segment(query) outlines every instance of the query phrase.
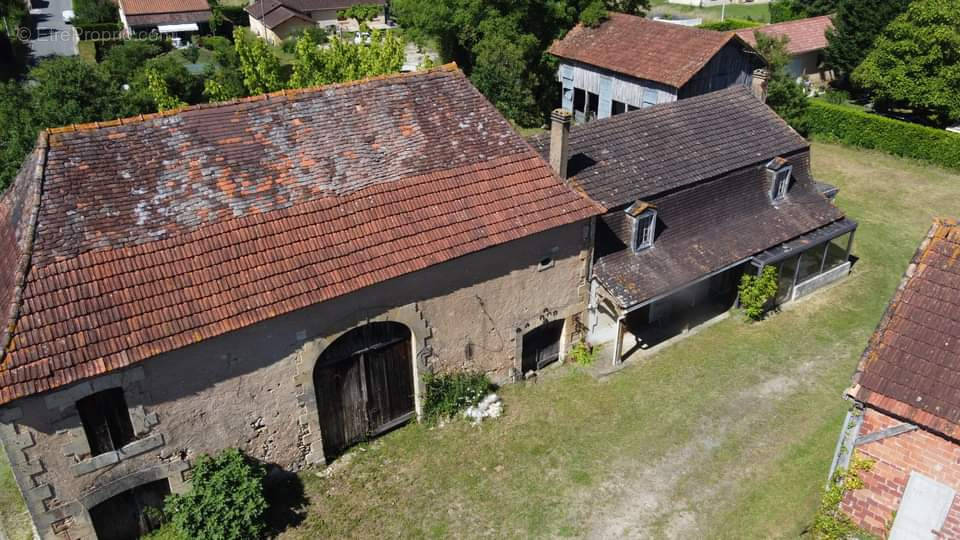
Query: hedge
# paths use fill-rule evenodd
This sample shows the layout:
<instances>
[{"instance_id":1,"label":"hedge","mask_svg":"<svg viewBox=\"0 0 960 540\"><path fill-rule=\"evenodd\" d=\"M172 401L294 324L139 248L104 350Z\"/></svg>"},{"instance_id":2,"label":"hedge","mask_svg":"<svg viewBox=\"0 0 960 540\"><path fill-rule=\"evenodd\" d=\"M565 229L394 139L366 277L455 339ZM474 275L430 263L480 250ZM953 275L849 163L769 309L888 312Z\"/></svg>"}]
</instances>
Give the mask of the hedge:
<instances>
[{"instance_id":1,"label":"hedge","mask_svg":"<svg viewBox=\"0 0 960 540\"><path fill-rule=\"evenodd\" d=\"M756 21L731 18L727 18L723 21L712 22L699 24L697 28L724 32L752 28L757 28L764 24Z\"/></svg>"},{"instance_id":2,"label":"hedge","mask_svg":"<svg viewBox=\"0 0 960 540\"><path fill-rule=\"evenodd\" d=\"M89 23L79 24L75 26L77 32L81 40L92 39L90 40L121 39L123 27L120 22L108 22L106 23Z\"/></svg>"},{"instance_id":3,"label":"hedge","mask_svg":"<svg viewBox=\"0 0 960 540\"><path fill-rule=\"evenodd\" d=\"M950 168L960 170L960 135L950 132L893 119L817 100L810 100L806 115L810 135L815 137L820 136L854 146L885 151L895 155L917 159Z\"/></svg>"}]
</instances>

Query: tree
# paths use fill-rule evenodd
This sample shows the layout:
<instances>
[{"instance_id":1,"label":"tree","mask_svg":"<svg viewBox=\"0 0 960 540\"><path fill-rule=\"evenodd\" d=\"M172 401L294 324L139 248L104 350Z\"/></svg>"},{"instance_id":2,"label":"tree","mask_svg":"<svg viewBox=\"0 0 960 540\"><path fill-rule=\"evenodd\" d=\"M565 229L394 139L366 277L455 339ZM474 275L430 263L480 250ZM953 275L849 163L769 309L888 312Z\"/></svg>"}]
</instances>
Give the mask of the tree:
<instances>
[{"instance_id":1,"label":"tree","mask_svg":"<svg viewBox=\"0 0 960 540\"><path fill-rule=\"evenodd\" d=\"M0 191L1 193L16 175L25 157L34 146L37 133L37 129L30 114L29 96L20 84L13 81L0 82L0 123L3 127L0 131Z\"/></svg>"},{"instance_id":2,"label":"tree","mask_svg":"<svg viewBox=\"0 0 960 540\"><path fill-rule=\"evenodd\" d=\"M372 20L381 14L383 10L382 6L374 4L356 4L346 9L337 11L338 17L344 19L355 19L361 24Z\"/></svg>"},{"instance_id":3,"label":"tree","mask_svg":"<svg viewBox=\"0 0 960 540\"><path fill-rule=\"evenodd\" d=\"M906 11L889 24L876 40L875 47L851 75L854 83L872 92L877 108L906 107L926 115L932 122L941 125L960 119L960 4L954 0L915 0Z\"/></svg>"},{"instance_id":4,"label":"tree","mask_svg":"<svg viewBox=\"0 0 960 540\"><path fill-rule=\"evenodd\" d=\"M560 38L579 21L597 23L606 17L607 10L625 10L640 13L649 6L648 0L438 0L427 2L419 0L394 0L391 4L391 11L413 40L420 42L432 37L438 43L442 61L455 61L481 92L494 102L505 115L522 125L539 125L557 101L556 76L556 60L544 54L554 40Z\"/></svg>"},{"instance_id":5,"label":"tree","mask_svg":"<svg viewBox=\"0 0 960 540\"><path fill-rule=\"evenodd\" d=\"M28 75L35 83L29 89L31 108L35 124L41 128L57 127L72 124L106 120L115 118L120 110L121 95L118 87L101 66L90 64L77 57L57 57L41 61Z\"/></svg>"},{"instance_id":6,"label":"tree","mask_svg":"<svg viewBox=\"0 0 960 540\"><path fill-rule=\"evenodd\" d=\"M775 23L786 21L831 14L836 11L838 0L773 0L770 4L770 8L771 22ZM879 0L882 1L895 1L893 0Z\"/></svg>"},{"instance_id":7,"label":"tree","mask_svg":"<svg viewBox=\"0 0 960 540\"><path fill-rule=\"evenodd\" d=\"M248 37L241 28L235 28L233 37L240 70L243 76L244 85L251 96L280 90L284 86L281 74L280 62L262 39Z\"/></svg>"},{"instance_id":8,"label":"tree","mask_svg":"<svg viewBox=\"0 0 960 540\"><path fill-rule=\"evenodd\" d=\"M805 133L805 113L808 104L804 89L794 79L787 69L790 59L786 46L789 40L785 35L777 38L766 35L759 31L755 31L756 49L766 61L769 74L766 103L795 129L801 133Z\"/></svg>"},{"instance_id":9,"label":"tree","mask_svg":"<svg viewBox=\"0 0 960 540\"><path fill-rule=\"evenodd\" d=\"M125 40L109 49L105 54L101 63L113 81L118 84L130 83L137 72L143 68L147 61L158 56L166 51L165 42L141 40Z\"/></svg>"},{"instance_id":10,"label":"tree","mask_svg":"<svg viewBox=\"0 0 960 540\"><path fill-rule=\"evenodd\" d=\"M145 73L147 80L148 91L151 96L154 103L159 111L163 111L178 108L187 105L176 96L172 95L166 81L160 71L155 68L148 68Z\"/></svg>"},{"instance_id":11,"label":"tree","mask_svg":"<svg viewBox=\"0 0 960 540\"><path fill-rule=\"evenodd\" d=\"M160 56L148 60L141 69L136 72L130 84L130 89L125 92L121 114L125 116L149 113L204 101L203 82L200 78L192 75L181 62L170 56Z\"/></svg>"},{"instance_id":12,"label":"tree","mask_svg":"<svg viewBox=\"0 0 960 540\"><path fill-rule=\"evenodd\" d=\"M116 5L108 0L79 0L74 3L75 17L75 24L79 25L100 23L115 22L119 21L119 13Z\"/></svg>"},{"instance_id":13,"label":"tree","mask_svg":"<svg viewBox=\"0 0 960 540\"><path fill-rule=\"evenodd\" d=\"M371 43L366 45L355 45L336 38L331 40L328 48L320 49L315 35L305 34L298 39L296 46L296 59L290 87L299 88L348 81L397 72L401 69L405 57L403 41L393 33L374 32L371 38Z\"/></svg>"},{"instance_id":14,"label":"tree","mask_svg":"<svg viewBox=\"0 0 960 540\"><path fill-rule=\"evenodd\" d=\"M165 500L164 511L181 537L217 540L242 540L261 537L264 530L264 517L268 504L263 492L264 468L235 449L228 449L213 457L204 454L198 457L193 468L190 492L172 495Z\"/></svg>"},{"instance_id":15,"label":"tree","mask_svg":"<svg viewBox=\"0 0 960 540\"><path fill-rule=\"evenodd\" d=\"M890 22L907 8L910 0L839 0L836 13L833 18L833 27L827 30L828 47L824 51L826 63L840 75L848 77L865 58L872 48L877 37Z\"/></svg>"},{"instance_id":16,"label":"tree","mask_svg":"<svg viewBox=\"0 0 960 540\"><path fill-rule=\"evenodd\" d=\"M765 266L758 276L743 273L738 289L741 307L748 318L755 321L762 319L769 304L774 298L778 290L778 277L777 268L773 266Z\"/></svg>"}]
</instances>

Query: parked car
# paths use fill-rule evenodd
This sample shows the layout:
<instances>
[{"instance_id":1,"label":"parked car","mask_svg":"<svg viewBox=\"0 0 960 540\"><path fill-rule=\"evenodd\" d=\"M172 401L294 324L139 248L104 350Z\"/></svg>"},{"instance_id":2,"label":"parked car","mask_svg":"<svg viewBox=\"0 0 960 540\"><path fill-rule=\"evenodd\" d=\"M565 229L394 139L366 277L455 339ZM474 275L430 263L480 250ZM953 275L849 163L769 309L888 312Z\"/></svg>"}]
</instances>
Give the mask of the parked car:
<instances>
[{"instance_id":1,"label":"parked car","mask_svg":"<svg viewBox=\"0 0 960 540\"><path fill-rule=\"evenodd\" d=\"M69 24L72 23L73 19L75 18L75 14L73 10L66 10L62 12L62 15L64 22Z\"/></svg>"}]
</instances>

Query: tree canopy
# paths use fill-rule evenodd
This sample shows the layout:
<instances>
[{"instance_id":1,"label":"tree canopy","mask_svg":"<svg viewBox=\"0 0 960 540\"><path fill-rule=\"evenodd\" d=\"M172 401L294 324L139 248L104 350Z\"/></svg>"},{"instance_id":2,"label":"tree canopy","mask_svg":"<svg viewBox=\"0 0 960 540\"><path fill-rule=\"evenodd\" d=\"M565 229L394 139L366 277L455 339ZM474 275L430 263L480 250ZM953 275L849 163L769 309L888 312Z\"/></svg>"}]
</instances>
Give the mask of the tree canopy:
<instances>
[{"instance_id":1,"label":"tree canopy","mask_svg":"<svg viewBox=\"0 0 960 540\"><path fill-rule=\"evenodd\" d=\"M804 89L794 79L787 69L791 58L786 48L789 40L786 36L772 37L757 31L755 35L757 44L756 49L766 60L769 73L766 103L795 129L802 134L806 131L804 122L806 109L808 105Z\"/></svg>"},{"instance_id":2,"label":"tree canopy","mask_svg":"<svg viewBox=\"0 0 960 540\"><path fill-rule=\"evenodd\" d=\"M418 0L395 0L390 4L393 14L414 39L423 40L431 38L437 41L443 61L454 61L467 73L474 85L510 119L523 126L540 125L559 98L555 83L556 61L545 54L551 43L562 36L579 21L589 24L595 24L605 18L608 10L624 11L639 14L650 5L648 0L440 0L425 2Z\"/></svg>"},{"instance_id":3,"label":"tree canopy","mask_svg":"<svg viewBox=\"0 0 960 540\"><path fill-rule=\"evenodd\" d=\"M826 63L842 76L848 76L866 57L872 48L877 37L892 20L904 11L909 4L909 0L839 0L833 20L833 28L827 30L828 46L824 52Z\"/></svg>"},{"instance_id":4,"label":"tree canopy","mask_svg":"<svg viewBox=\"0 0 960 540\"><path fill-rule=\"evenodd\" d=\"M771 23L775 23L830 14L836 11L839 0L773 0L770 4ZM882 1L895 1L893 0L879 0Z\"/></svg>"},{"instance_id":5,"label":"tree canopy","mask_svg":"<svg viewBox=\"0 0 960 540\"><path fill-rule=\"evenodd\" d=\"M960 119L960 4L954 0L914 0L904 13L895 18L877 38L874 48L852 74L853 82L871 92L876 106L880 109L899 107L909 108L926 115L930 121L942 125Z\"/></svg>"}]
</instances>

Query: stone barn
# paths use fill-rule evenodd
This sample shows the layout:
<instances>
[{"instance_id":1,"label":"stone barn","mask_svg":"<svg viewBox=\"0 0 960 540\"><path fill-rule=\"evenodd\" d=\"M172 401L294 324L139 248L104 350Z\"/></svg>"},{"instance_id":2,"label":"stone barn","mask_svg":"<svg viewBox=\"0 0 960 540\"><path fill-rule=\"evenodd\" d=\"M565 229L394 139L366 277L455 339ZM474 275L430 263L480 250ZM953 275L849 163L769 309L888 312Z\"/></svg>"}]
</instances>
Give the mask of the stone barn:
<instances>
[{"instance_id":1,"label":"stone barn","mask_svg":"<svg viewBox=\"0 0 960 540\"><path fill-rule=\"evenodd\" d=\"M586 277L592 244L592 219L601 209L567 186L455 67L275 94L115 121L53 129L44 133L10 189L0 199L0 303L4 320L0 358L0 435L35 525L43 538L93 539L136 536L152 526L145 510L183 487L196 455L235 446L257 459L291 471L330 460L354 443L416 418L423 397L422 376L425 372L480 371L502 383L559 358L578 334L587 299Z\"/></svg>"}]
</instances>

